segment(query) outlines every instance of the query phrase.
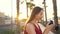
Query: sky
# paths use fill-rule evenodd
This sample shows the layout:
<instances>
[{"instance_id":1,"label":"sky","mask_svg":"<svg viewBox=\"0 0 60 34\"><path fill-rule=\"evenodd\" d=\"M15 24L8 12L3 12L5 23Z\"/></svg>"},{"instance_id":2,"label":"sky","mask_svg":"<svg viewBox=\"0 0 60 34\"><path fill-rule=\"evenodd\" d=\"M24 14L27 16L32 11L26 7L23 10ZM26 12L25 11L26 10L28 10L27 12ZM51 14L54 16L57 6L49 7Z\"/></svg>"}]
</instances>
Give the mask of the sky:
<instances>
[{"instance_id":1,"label":"sky","mask_svg":"<svg viewBox=\"0 0 60 34\"><path fill-rule=\"evenodd\" d=\"M0 12L2 12L6 15L11 17L13 15L15 18L16 14L15 16L16 12L16 0L0 0Z\"/></svg>"},{"instance_id":2,"label":"sky","mask_svg":"<svg viewBox=\"0 0 60 34\"><path fill-rule=\"evenodd\" d=\"M2 12L6 15L12 17L10 16L16 17L16 12L17 14L16 9L16 0L0 0L0 12ZM46 0L47 9L46 7L47 15L48 19L53 17L53 9L52 0ZM20 12L23 14L20 14L19 18L26 18L27 14L26 16L26 4L25 3L27 3L23 0L21 0L21 2L24 1L23 5L22 3L20 6ZM42 4L43 0L37 0L39 1L34 0L34 2L33 3L37 6L43 7ZM58 16L60 16L60 1L59 3L60 0L57 0L57 7L58 11L57 9L58 13ZM29 1L30 0L28 0L28 1Z\"/></svg>"},{"instance_id":3,"label":"sky","mask_svg":"<svg viewBox=\"0 0 60 34\"><path fill-rule=\"evenodd\" d=\"M11 0L7 1L9 0L0 0L0 12L2 12L6 14L7 16L7 14L11 13Z\"/></svg>"}]
</instances>

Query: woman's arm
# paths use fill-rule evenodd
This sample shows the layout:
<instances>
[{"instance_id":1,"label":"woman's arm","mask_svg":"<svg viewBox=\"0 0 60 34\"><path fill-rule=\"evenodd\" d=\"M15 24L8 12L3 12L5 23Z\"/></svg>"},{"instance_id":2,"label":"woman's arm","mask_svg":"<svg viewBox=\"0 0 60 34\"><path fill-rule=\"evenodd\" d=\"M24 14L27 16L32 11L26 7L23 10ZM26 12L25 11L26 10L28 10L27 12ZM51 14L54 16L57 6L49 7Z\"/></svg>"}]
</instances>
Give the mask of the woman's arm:
<instances>
[{"instance_id":1,"label":"woman's arm","mask_svg":"<svg viewBox=\"0 0 60 34\"><path fill-rule=\"evenodd\" d=\"M49 31L45 29L43 33L44 34L48 34L49 32Z\"/></svg>"},{"instance_id":2,"label":"woman's arm","mask_svg":"<svg viewBox=\"0 0 60 34\"><path fill-rule=\"evenodd\" d=\"M28 23L26 27L26 32L27 30L28 34L36 34L34 26L32 24Z\"/></svg>"}]
</instances>

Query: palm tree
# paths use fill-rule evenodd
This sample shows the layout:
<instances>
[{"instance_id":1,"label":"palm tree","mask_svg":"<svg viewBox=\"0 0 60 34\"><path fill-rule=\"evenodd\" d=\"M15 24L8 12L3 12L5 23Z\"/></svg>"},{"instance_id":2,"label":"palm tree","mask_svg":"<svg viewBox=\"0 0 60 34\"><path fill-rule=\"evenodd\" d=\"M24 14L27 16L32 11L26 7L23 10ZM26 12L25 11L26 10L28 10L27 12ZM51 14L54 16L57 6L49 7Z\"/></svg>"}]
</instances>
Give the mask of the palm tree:
<instances>
[{"instance_id":1,"label":"palm tree","mask_svg":"<svg viewBox=\"0 0 60 34\"><path fill-rule=\"evenodd\" d=\"M29 1L33 1L35 0L31 0Z\"/></svg>"},{"instance_id":2,"label":"palm tree","mask_svg":"<svg viewBox=\"0 0 60 34\"><path fill-rule=\"evenodd\" d=\"M19 0L17 0L17 29L16 34L20 34L20 26L19 17L18 19L19 15Z\"/></svg>"},{"instance_id":3,"label":"palm tree","mask_svg":"<svg viewBox=\"0 0 60 34\"><path fill-rule=\"evenodd\" d=\"M45 3L46 0L43 1L43 2L45 10L45 15L46 23L47 25L47 17L46 6L46 1Z\"/></svg>"},{"instance_id":4,"label":"palm tree","mask_svg":"<svg viewBox=\"0 0 60 34\"><path fill-rule=\"evenodd\" d=\"M53 0L53 4L54 14L54 21L57 27L58 24L58 20L57 13L57 7L56 0ZM60 34L60 32L58 30L54 33L56 34Z\"/></svg>"},{"instance_id":5,"label":"palm tree","mask_svg":"<svg viewBox=\"0 0 60 34\"><path fill-rule=\"evenodd\" d=\"M35 7L35 4L28 2L27 3L28 6L31 10L34 5Z\"/></svg>"},{"instance_id":6,"label":"palm tree","mask_svg":"<svg viewBox=\"0 0 60 34\"><path fill-rule=\"evenodd\" d=\"M26 1L27 9L27 18L28 16L28 8L30 8L30 11L34 5L35 7L35 4L31 3L33 0L30 0L30 2L27 2L27 0Z\"/></svg>"},{"instance_id":7,"label":"palm tree","mask_svg":"<svg viewBox=\"0 0 60 34\"><path fill-rule=\"evenodd\" d=\"M54 14L54 20L57 25L58 25L58 21L57 12L57 7L56 0L53 0L53 4Z\"/></svg>"}]
</instances>

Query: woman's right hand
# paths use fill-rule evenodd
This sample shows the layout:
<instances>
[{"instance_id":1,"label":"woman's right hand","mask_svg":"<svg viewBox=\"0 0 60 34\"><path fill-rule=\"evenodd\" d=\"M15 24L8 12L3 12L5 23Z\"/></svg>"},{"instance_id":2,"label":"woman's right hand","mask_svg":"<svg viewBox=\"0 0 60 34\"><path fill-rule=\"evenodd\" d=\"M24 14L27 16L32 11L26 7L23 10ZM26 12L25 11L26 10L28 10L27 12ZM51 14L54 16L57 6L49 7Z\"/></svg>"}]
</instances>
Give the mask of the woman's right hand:
<instances>
[{"instance_id":1,"label":"woman's right hand","mask_svg":"<svg viewBox=\"0 0 60 34\"><path fill-rule=\"evenodd\" d=\"M47 31L51 31L51 30L55 29L55 24L50 24L52 25L47 25L46 28Z\"/></svg>"},{"instance_id":2,"label":"woman's right hand","mask_svg":"<svg viewBox=\"0 0 60 34\"><path fill-rule=\"evenodd\" d=\"M44 30L43 34L48 34L49 32L50 31L55 29L55 24L50 24L52 25L47 25L45 31Z\"/></svg>"}]
</instances>

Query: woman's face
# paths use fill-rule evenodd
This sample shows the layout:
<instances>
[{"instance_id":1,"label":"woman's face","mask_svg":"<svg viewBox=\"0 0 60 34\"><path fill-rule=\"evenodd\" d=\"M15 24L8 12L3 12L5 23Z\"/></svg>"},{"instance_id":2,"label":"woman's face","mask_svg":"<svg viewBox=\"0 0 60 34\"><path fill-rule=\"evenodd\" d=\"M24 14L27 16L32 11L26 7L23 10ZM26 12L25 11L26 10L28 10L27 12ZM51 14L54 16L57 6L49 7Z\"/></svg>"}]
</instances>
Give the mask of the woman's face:
<instances>
[{"instance_id":1,"label":"woman's face","mask_svg":"<svg viewBox=\"0 0 60 34\"><path fill-rule=\"evenodd\" d=\"M36 15L36 19L40 20L41 19L42 19L43 14L43 10L42 10Z\"/></svg>"}]
</instances>

